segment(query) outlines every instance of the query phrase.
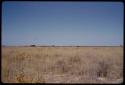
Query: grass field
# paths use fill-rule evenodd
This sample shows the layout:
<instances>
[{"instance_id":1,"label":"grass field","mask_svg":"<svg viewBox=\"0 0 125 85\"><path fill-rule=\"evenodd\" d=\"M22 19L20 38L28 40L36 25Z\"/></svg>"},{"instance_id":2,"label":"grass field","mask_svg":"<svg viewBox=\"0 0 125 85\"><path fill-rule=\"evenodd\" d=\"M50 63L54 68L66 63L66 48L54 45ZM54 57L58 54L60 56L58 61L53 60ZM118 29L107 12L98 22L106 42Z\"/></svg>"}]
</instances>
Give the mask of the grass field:
<instances>
[{"instance_id":1,"label":"grass field","mask_svg":"<svg viewBox=\"0 0 125 85\"><path fill-rule=\"evenodd\" d=\"M123 81L123 47L2 47L2 60L1 58L2 66L2 71L1 76L3 84L4 83L122 83Z\"/></svg>"}]
</instances>

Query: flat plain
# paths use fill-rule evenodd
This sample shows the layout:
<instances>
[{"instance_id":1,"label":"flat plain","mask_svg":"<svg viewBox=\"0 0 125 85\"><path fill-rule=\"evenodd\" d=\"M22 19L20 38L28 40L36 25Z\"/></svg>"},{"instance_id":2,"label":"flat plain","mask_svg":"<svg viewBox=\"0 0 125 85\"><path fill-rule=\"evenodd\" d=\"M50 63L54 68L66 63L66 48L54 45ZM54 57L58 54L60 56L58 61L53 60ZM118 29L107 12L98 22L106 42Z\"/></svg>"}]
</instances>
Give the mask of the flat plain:
<instances>
[{"instance_id":1,"label":"flat plain","mask_svg":"<svg viewBox=\"0 0 125 85\"><path fill-rule=\"evenodd\" d=\"M10 47L9 46L7 47L2 47L2 55L1 59L2 65L2 71L1 76L3 84L4 83L122 83L123 81L123 47L118 46L116 47L100 47L96 46L92 47L55 47L57 46L49 47L19 47L14 46Z\"/></svg>"}]
</instances>

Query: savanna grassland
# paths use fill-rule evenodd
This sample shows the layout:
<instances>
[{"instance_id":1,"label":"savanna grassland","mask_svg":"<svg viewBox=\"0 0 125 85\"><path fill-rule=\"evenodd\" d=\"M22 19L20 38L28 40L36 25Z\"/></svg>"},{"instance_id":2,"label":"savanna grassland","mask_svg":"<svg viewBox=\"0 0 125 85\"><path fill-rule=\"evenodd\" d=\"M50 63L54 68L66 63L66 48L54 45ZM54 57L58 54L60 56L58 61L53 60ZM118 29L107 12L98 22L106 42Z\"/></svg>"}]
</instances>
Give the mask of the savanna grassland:
<instances>
[{"instance_id":1,"label":"savanna grassland","mask_svg":"<svg viewBox=\"0 0 125 85\"><path fill-rule=\"evenodd\" d=\"M1 61L2 65L1 74L2 82L5 83L122 83L123 81L123 47L2 47L2 52Z\"/></svg>"}]
</instances>

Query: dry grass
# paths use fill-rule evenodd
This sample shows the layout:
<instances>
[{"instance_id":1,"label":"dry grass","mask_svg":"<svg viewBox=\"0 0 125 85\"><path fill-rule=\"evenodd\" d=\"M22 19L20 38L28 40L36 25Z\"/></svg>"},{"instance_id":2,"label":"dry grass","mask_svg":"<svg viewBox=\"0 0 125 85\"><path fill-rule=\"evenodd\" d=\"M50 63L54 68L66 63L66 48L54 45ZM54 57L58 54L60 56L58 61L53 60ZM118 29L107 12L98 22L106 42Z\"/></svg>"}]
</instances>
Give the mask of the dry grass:
<instances>
[{"instance_id":1,"label":"dry grass","mask_svg":"<svg viewBox=\"0 0 125 85\"><path fill-rule=\"evenodd\" d=\"M2 47L2 82L7 83L122 83L123 81L123 48L121 47Z\"/></svg>"}]
</instances>

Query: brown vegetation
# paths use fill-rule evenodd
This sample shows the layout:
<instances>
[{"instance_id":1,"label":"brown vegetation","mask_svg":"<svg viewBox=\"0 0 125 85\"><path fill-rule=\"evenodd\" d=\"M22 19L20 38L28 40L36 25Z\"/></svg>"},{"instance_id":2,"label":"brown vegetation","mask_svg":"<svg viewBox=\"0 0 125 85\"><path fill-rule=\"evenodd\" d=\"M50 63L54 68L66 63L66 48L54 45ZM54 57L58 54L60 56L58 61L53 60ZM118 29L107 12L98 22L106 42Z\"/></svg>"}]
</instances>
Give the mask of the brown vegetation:
<instances>
[{"instance_id":1,"label":"brown vegetation","mask_svg":"<svg viewBox=\"0 0 125 85\"><path fill-rule=\"evenodd\" d=\"M123 78L123 48L119 47L34 47L34 45L32 49L32 47L2 47L2 82L7 83L121 83Z\"/></svg>"}]
</instances>

